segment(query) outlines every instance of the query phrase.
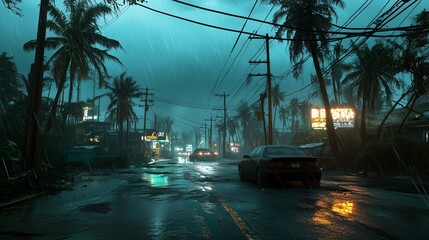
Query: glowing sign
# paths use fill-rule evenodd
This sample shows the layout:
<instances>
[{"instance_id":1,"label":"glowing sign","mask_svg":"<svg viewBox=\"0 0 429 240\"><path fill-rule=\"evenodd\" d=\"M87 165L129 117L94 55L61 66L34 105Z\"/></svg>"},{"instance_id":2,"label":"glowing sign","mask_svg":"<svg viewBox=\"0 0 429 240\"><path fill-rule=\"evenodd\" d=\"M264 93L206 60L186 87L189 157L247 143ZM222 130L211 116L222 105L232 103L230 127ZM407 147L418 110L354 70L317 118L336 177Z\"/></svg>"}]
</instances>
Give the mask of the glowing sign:
<instances>
[{"instance_id":1,"label":"glowing sign","mask_svg":"<svg viewBox=\"0 0 429 240\"><path fill-rule=\"evenodd\" d=\"M351 128L355 126L355 114L353 109L349 108L334 108L330 110L333 118L335 128ZM313 129L325 129L326 127L326 110L323 108L312 108L311 111L311 125Z\"/></svg>"},{"instance_id":2,"label":"glowing sign","mask_svg":"<svg viewBox=\"0 0 429 240\"><path fill-rule=\"evenodd\" d=\"M157 140L158 139L157 132L152 132L152 134L150 135L145 136L144 138L148 141L149 139L149 141L153 140Z\"/></svg>"}]
</instances>

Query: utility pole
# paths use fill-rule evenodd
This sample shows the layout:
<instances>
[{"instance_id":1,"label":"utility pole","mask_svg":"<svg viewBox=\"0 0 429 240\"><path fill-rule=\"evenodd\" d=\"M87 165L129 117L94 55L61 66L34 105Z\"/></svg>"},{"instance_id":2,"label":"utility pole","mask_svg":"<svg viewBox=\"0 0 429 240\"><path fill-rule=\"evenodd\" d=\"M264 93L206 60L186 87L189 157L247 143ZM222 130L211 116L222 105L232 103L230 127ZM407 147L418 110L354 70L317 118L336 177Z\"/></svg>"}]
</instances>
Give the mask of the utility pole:
<instances>
[{"instance_id":1,"label":"utility pole","mask_svg":"<svg viewBox=\"0 0 429 240\"><path fill-rule=\"evenodd\" d=\"M213 145L212 138L212 134L213 120L211 116L210 119L205 119L206 121L210 121L210 125L209 136L209 147L212 151Z\"/></svg>"},{"instance_id":2,"label":"utility pole","mask_svg":"<svg viewBox=\"0 0 429 240\"><path fill-rule=\"evenodd\" d=\"M223 122L223 140L222 138L223 146L223 158L227 157L226 156L226 122L227 114L226 101L226 97L230 95L225 93L221 94L215 94L215 96L218 96L223 97L224 102L224 106L223 109L215 109L218 110L222 110L224 111Z\"/></svg>"},{"instance_id":3,"label":"utility pole","mask_svg":"<svg viewBox=\"0 0 429 240\"><path fill-rule=\"evenodd\" d=\"M143 133L144 139L145 137L144 141L146 141L146 135L147 137L146 128L146 114L149 109L149 106L153 106L153 101L152 99L148 99L148 96L153 95L155 94L153 92L149 94L149 90L147 86L143 94L145 97L144 101L144 105L138 105L144 107L144 124L143 129L144 127ZM144 156L145 156L146 148L146 142L144 142L143 155ZM151 90L153 90L152 88Z\"/></svg>"},{"instance_id":4,"label":"utility pole","mask_svg":"<svg viewBox=\"0 0 429 240\"><path fill-rule=\"evenodd\" d=\"M265 39L266 47L266 61L250 61L248 62L252 64L266 63L267 67L267 72L265 75L267 79L267 87L268 107L268 144L271 145L273 144L273 138L272 113L272 96L271 75L270 62L269 41L269 37L267 33L265 37L266 38L256 37L250 37L250 39ZM263 74L257 74L255 75L249 75L252 76L260 76Z\"/></svg>"},{"instance_id":5,"label":"utility pole","mask_svg":"<svg viewBox=\"0 0 429 240\"><path fill-rule=\"evenodd\" d=\"M260 93L261 108L261 112L263 123L264 132L264 136L265 144L267 144L267 139L266 128L265 119L264 104L264 100L266 96L266 93L262 93L261 95Z\"/></svg>"},{"instance_id":6,"label":"utility pole","mask_svg":"<svg viewBox=\"0 0 429 240\"><path fill-rule=\"evenodd\" d=\"M208 124L204 123L204 135L205 133L204 142L204 143L207 148L207 125Z\"/></svg>"},{"instance_id":7,"label":"utility pole","mask_svg":"<svg viewBox=\"0 0 429 240\"><path fill-rule=\"evenodd\" d=\"M146 122L147 118L146 114L149 109L149 106L153 106L153 101L152 99L148 99L148 96L151 96L155 94L153 93L149 93L149 90L147 86L143 95L145 96L144 103L144 127L144 133L146 137ZM152 88L151 90L153 90Z\"/></svg>"}]
</instances>

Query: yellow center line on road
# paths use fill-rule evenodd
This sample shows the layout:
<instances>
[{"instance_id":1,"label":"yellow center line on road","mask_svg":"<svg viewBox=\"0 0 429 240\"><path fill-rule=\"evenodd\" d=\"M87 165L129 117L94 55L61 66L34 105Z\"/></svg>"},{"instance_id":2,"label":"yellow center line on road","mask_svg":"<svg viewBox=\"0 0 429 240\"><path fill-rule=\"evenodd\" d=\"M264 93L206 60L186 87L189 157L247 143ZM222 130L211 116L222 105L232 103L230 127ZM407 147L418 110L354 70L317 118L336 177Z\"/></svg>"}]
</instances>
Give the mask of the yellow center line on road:
<instances>
[{"instance_id":1,"label":"yellow center line on road","mask_svg":"<svg viewBox=\"0 0 429 240\"><path fill-rule=\"evenodd\" d=\"M246 235L247 239L252 240L258 238L251 236L253 235L249 228L246 224L239 216L237 212L233 210L230 206L221 199L218 199L218 200L223 207L230 215L233 219L236 224L242 232Z\"/></svg>"}]
</instances>

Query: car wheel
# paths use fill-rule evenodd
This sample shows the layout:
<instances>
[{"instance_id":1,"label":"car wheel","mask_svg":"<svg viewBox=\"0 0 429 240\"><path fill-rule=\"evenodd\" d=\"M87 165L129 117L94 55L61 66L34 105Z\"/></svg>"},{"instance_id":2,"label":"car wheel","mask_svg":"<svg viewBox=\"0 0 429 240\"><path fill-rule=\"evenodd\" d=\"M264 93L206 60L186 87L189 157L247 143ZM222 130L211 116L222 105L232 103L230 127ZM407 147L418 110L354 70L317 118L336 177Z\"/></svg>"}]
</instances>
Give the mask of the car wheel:
<instances>
[{"instance_id":1,"label":"car wheel","mask_svg":"<svg viewBox=\"0 0 429 240\"><path fill-rule=\"evenodd\" d=\"M240 181L245 181L246 180L242 169L240 167L239 170L239 175Z\"/></svg>"}]
</instances>

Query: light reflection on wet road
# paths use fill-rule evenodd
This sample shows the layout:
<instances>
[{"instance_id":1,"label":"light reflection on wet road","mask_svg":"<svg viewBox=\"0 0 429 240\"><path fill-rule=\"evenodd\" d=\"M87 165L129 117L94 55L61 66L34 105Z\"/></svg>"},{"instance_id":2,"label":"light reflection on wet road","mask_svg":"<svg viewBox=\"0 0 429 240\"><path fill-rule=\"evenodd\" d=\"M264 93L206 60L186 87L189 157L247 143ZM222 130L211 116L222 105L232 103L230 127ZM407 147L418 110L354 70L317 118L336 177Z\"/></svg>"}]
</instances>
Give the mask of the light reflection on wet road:
<instances>
[{"instance_id":1,"label":"light reflection on wet road","mask_svg":"<svg viewBox=\"0 0 429 240\"><path fill-rule=\"evenodd\" d=\"M322 176L322 187L318 189L308 189L292 185L285 189L274 188L261 190L252 184L240 182L237 173L236 161L224 160L217 162L196 163L185 161L163 161L144 167L137 167L108 176L85 176L71 191L44 197L4 210L0 215L0 238L9 239L46 239L316 239L424 239L429 233L429 209L421 196L396 193L357 185L359 179L350 179L346 181L326 175Z\"/></svg>"}]
</instances>

